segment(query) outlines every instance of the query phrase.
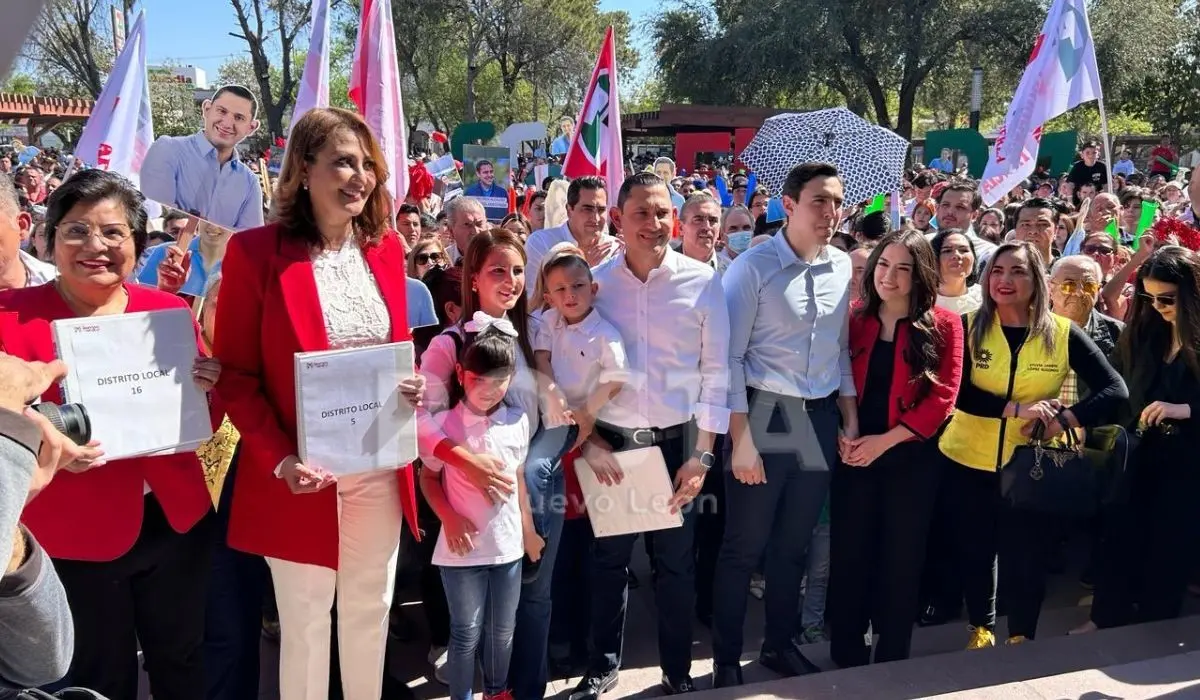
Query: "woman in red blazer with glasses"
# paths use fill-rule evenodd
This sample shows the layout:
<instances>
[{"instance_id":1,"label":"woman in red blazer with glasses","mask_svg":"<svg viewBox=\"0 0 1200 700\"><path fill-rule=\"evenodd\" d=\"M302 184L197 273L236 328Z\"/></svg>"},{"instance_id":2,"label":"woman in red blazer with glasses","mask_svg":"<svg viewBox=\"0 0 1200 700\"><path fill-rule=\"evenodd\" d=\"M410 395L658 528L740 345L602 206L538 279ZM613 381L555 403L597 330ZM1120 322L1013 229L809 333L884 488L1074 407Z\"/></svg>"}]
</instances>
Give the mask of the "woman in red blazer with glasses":
<instances>
[{"instance_id":1,"label":"woman in red blazer with glasses","mask_svg":"<svg viewBox=\"0 0 1200 700\"><path fill-rule=\"evenodd\" d=\"M925 546L937 492L936 435L952 413L961 379L963 343L961 319L937 305L937 261L932 248L920 231L908 230L886 235L870 255L863 279L862 302L852 311L849 322L849 344L858 402L860 438L842 441L831 484L830 523L831 540L829 598L826 620L832 630L831 657L842 667L869 664L871 649L863 643L869 625L880 638L874 647L876 663L908 658L917 608Z\"/></svg>"},{"instance_id":2,"label":"woman in red blazer with glasses","mask_svg":"<svg viewBox=\"0 0 1200 700\"><path fill-rule=\"evenodd\" d=\"M396 465L398 469L341 477L301 463L297 455L297 422L293 360L295 353L381 344L411 339L407 321L404 247L388 224L390 209L383 158L376 140L358 115L341 109L313 109L293 127L274 202L273 223L232 237L223 264L221 299L217 309L215 352L225 369L217 389L241 438L241 454L235 481L229 531L229 546L265 556L271 570L281 624L280 700L311 700L328 697L332 604L337 598L341 683L345 700L377 700L381 696L386 635L403 516L415 524L415 491L409 465ZM421 379L397 377L401 390L416 404L423 386Z\"/></svg>"}]
</instances>

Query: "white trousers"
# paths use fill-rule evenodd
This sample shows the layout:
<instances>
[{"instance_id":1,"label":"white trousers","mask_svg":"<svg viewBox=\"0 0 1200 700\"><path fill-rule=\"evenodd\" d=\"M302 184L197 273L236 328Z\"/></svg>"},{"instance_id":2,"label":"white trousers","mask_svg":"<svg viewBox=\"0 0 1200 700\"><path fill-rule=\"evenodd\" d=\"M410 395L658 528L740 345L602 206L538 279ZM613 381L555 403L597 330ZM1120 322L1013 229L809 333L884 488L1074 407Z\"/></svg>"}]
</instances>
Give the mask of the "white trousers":
<instances>
[{"instance_id":1,"label":"white trousers","mask_svg":"<svg viewBox=\"0 0 1200 700\"><path fill-rule=\"evenodd\" d=\"M280 700L328 700L330 677L331 608L336 596L338 617L338 645L344 700L379 700L382 690L388 624L403 520L397 478L392 470L338 478L337 482L339 519L339 570L268 558L278 607L281 630L280 676Z\"/></svg>"}]
</instances>

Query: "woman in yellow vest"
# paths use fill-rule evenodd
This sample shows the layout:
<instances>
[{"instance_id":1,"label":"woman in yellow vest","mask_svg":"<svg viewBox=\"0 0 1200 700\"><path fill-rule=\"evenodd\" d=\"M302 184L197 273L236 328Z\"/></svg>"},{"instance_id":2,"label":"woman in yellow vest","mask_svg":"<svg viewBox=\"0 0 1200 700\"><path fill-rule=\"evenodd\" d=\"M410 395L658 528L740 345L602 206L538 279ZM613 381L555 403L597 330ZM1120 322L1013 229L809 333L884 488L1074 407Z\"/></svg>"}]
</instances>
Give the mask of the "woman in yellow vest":
<instances>
[{"instance_id":1,"label":"woman in yellow vest","mask_svg":"<svg viewBox=\"0 0 1200 700\"><path fill-rule=\"evenodd\" d=\"M965 340L963 372L956 410L938 444L945 461L942 486L955 532L957 556L972 633L968 649L995 645L996 556L998 551L1009 609L1009 643L1018 643L1034 636L1043 593L1052 539L1047 533L1058 531L1053 518L1036 513L1015 511L1001 506L999 472L1010 459L1016 446L1027 442L1037 420L1045 424L1045 436L1054 437L1065 429L1096 425L1127 397L1125 385L1086 333L1066 319L1050 313L1046 269L1040 253L1026 242L1002 244L992 256L982 276L985 291L980 309L963 317ZM1094 392L1070 407L1061 407L1058 398L1063 381L1072 369Z\"/></svg>"}]
</instances>

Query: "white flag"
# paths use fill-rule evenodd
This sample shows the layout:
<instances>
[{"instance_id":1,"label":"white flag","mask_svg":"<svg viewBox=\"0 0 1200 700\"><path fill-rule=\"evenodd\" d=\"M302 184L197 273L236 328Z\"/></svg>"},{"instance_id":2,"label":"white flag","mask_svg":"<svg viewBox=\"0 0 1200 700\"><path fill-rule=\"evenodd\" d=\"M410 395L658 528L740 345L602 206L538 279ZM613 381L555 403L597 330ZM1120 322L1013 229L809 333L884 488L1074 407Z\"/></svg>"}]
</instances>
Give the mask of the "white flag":
<instances>
[{"instance_id":1,"label":"white flag","mask_svg":"<svg viewBox=\"0 0 1200 700\"><path fill-rule=\"evenodd\" d=\"M349 83L349 97L378 138L389 174L387 188L393 198L394 208L404 202L409 187L408 151L405 120L402 103L399 71L395 45L391 0L363 0Z\"/></svg>"},{"instance_id":2,"label":"white flag","mask_svg":"<svg viewBox=\"0 0 1200 700\"><path fill-rule=\"evenodd\" d=\"M330 32L328 20L329 0L312 0L312 22L309 48L304 69L292 114L291 125L295 124L306 112L315 107L329 107L329 55L328 51Z\"/></svg>"},{"instance_id":3,"label":"white flag","mask_svg":"<svg viewBox=\"0 0 1200 700\"><path fill-rule=\"evenodd\" d=\"M984 174L981 187L982 200L989 207L1033 172L1044 123L1085 102L1102 98L1100 78L1084 0L1054 0L1042 31L1035 43L1029 62L1020 82Z\"/></svg>"},{"instance_id":4,"label":"white flag","mask_svg":"<svg viewBox=\"0 0 1200 700\"><path fill-rule=\"evenodd\" d=\"M147 49L145 30L145 13L143 9L134 25L99 98L95 104L75 150L75 156L88 165L116 172L129 178L136 184L142 163L154 137L146 67Z\"/></svg>"}]
</instances>

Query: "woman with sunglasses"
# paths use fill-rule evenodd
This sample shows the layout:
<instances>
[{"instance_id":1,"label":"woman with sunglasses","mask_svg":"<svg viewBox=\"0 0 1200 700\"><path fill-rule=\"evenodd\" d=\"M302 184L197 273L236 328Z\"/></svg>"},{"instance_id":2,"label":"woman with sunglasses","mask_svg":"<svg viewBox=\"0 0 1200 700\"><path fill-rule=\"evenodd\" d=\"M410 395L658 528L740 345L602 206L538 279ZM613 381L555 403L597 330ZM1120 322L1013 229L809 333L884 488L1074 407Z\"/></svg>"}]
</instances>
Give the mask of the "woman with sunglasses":
<instances>
[{"instance_id":1,"label":"woman with sunglasses","mask_svg":"<svg viewBox=\"0 0 1200 700\"><path fill-rule=\"evenodd\" d=\"M979 311L963 316L965 339L962 379L954 413L940 439L939 448L945 460L942 476L943 500L950 506L971 631L968 650L995 645L996 558L998 552L1008 603L1008 644L1018 644L1034 637L1043 598L1051 550L1060 525L1052 516L1002 506L999 496L1000 471L1011 459L1016 447L1027 443L1039 421L1048 440L1065 430L1098 425L1127 396L1125 385L1094 343L1077 325L1050 312L1046 272L1041 254L1030 242L1010 242L997 247L983 273L986 290ZM1073 370L1091 390L1084 398L1066 408L1059 401L1063 383Z\"/></svg>"},{"instance_id":2,"label":"woman with sunglasses","mask_svg":"<svg viewBox=\"0 0 1200 700\"><path fill-rule=\"evenodd\" d=\"M1130 461L1131 482L1128 503L1107 513L1105 543L1089 622L1077 632L1178 617L1196 552L1200 549L1200 521L1195 516L1195 504L1200 498L1200 470L1196 469L1195 456L1200 446L1200 295L1200 261L1195 253L1179 246L1164 246L1154 252L1138 271L1127 332L1122 335L1114 358L1116 366L1129 380L1129 401L1120 408L1121 423L1140 436Z\"/></svg>"},{"instance_id":3,"label":"woman with sunglasses","mask_svg":"<svg viewBox=\"0 0 1200 700\"><path fill-rule=\"evenodd\" d=\"M433 267L447 266L449 259L447 253L439 240L435 239L420 239L413 247L408 257L407 276L419 280L423 279L426 273Z\"/></svg>"}]
</instances>

